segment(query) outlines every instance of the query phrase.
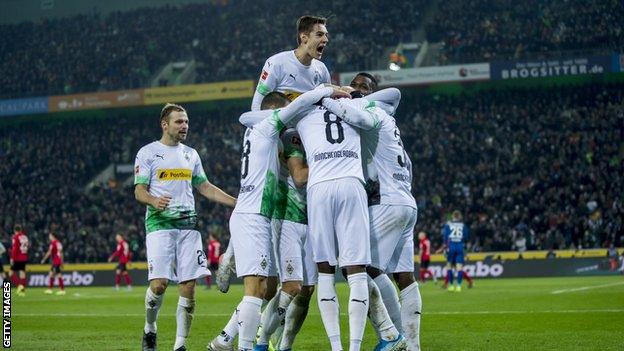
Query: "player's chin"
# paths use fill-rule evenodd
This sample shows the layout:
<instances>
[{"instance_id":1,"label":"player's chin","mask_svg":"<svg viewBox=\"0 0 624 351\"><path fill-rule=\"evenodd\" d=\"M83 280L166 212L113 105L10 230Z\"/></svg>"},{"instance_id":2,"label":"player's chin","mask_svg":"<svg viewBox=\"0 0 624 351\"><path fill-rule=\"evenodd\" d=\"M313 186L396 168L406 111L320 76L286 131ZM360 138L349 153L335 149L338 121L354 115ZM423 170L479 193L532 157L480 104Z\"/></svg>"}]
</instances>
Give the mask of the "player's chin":
<instances>
[{"instance_id":1,"label":"player's chin","mask_svg":"<svg viewBox=\"0 0 624 351\"><path fill-rule=\"evenodd\" d=\"M178 136L179 140L184 141L182 140L186 140L187 134L188 133L179 133Z\"/></svg>"}]
</instances>

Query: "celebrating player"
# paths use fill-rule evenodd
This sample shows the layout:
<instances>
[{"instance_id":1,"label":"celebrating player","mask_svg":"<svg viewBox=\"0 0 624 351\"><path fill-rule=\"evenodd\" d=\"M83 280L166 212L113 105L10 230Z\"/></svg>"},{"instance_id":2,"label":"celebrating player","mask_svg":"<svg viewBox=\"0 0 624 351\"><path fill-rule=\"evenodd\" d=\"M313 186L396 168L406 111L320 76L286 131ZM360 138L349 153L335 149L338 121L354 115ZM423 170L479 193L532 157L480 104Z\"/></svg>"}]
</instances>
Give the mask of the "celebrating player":
<instances>
[{"instance_id":1,"label":"celebrating player","mask_svg":"<svg viewBox=\"0 0 624 351\"><path fill-rule=\"evenodd\" d=\"M331 79L327 68L320 60L324 50L329 40L326 25L327 20L323 17L311 16L301 16L297 22L297 39L298 47L294 50L285 51L274 55L267 59L263 68L252 103L252 110L259 110L264 97L270 92L277 91L284 93L291 100L323 83L330 83Z\"/></svg>"},{"instance_id":2,"label":"celebrating player","mask_svg":"<svg viewBox=\"0 0 624 351\"><path fill-rule=\"evenodd\" d=\"M12 245L11 249L10 262L12 274L12 280L18 284L17 291L18 296L25 296L25 288L27 283L26 276L26 266L28 259L28 252L30 244L28 238L20 224L16 224L14 227L14 234L12 238Z\"/></svg>"},{"instance_id":3,"label":"celebrating player","mask_svg":"<svg viewBox=\"0 0 624 351\"><path fill-rule=\"evenodd\" d=\"M115 237L117 244L116 250L111 255L108 259L108 262L111 262L114 258L118 258L119 262L115 272L115 289L119 291L119 283L120 285L122 274L123 276L128 290L131 290L131 278L128 272L127 267L131 257L131 254L129 246L122 233L118 233Z\"/></svg>"},{"instance_id":4,"label":"celebrating player","mask_svg":"<svg viewBox=\"0 0 624 351\"><path fill-rule=\"evenodd\" d=\"M462 217L460 212L456 210L452 212L452 220L448 222L443 226L442 233L445 245L448 250L447 255L447 263L446 267L447 271L447 275L449 282L448 291L453 291L460 292L463 275L462 267L464 262L464 242L467 241L469 233L469 228L461 221ZM453 283L455 277L457 282L454 287ZM456 273L454 278L453 269Z\"/></svg>"},{"instance_id":5,"label":"celebrating player","mask_svg":"<svg viewBox=\"0 0 624 351\"><path fill-rule=\"evenodd\" d=\"M365 168L369 197L371 265L367 270L376 283L370 287L378 286L386 307L394 324L404 332L410 350L420 350L419 334L421 306L422 304L419 289L413 273L413 231L417 216L417 209L415 200L411 193L412 168L410 159L404 149L400 136L400 131L394 119L387 112L394 113L401 93L396 89L388 89L372 94L378 84L372 75L365 73L358 73L351 83L351 87L355 89L354 96L363 96L367 98L348 100L323 100L323 105L339 119L361 130L364 159L368 161ZM403 337L384 340L381 332L382 339L378 347L383 350L393 348ZM399 305L397 293L392 283L384 272L392 273L401 291L402 304ZM390 104L376 103L377 100L387 100L389 95L395 101Z\"/></svg>"},{"instance_id":6,"label":"celebrating player","mask_svg":"<svg viewBox=\"0 0 624 351\"><path fill-rule=\"evenodd\" d=\"M320 60L323 52L329 40L326 25L327 20L323 17L311 16L301 16L297 22L297 39L298 47L294 50L285 51L274 55L267 59L263 67L252 103L251 110L259 110L264 97L269 93L275 91L283 93L288 96L291 101L302 93L315 89L319 84L330 83L331 79L328 69ZM221 265L216 278L217 284L222 292L228 292L230 276L233 272L234 263L231 241L222 257Z\"/></svg>"},{"instance_id":7,"label":"celebrating player","mask_svg":"<svg viewBox=\"0 0 624 351\"><path fill-rule=\"evenodd\" d=\"M55 295L65 295L66 293L64 289L64 283L62 275L63 253L63 247L61 243L56 235L54 231L54 225L49 234L50 244L48 250L44 256L41 261L42 265L50 256L52 265L49 274L49 281L48 288L43 292L46 294L51 294L53 293L52 289L54 284L54 278L56 277L60 290Z\"/></svg>"},{"instance_id":8,"label":"celebrating player","mask_svg":"<svg viewBox=\"0 0 624 351\"><path fill-rule=\"evenodd\" d=\"M235 256L237 275L243 278L245 295L231 318L239 320L236 324L240 324L238 350L251 350L260 323L262 300L266 291L266 281L271 263L271 217L273 213L275 194L277 190L278 164L277 153L278 135L287 122L300 115L323 97L336 96L345 96L344 92L331 88L320 87L303 95L283 109L255 111L268 116L251 128L247 128L244 135L241 162L241 185L238 201L230 220L231 239ZM208 350L230 350L234 332L225 328L219 337L213 339L208 346ZM264 98L262 104L263 110L275 106L283 106L289 103L288 97L281 93L273 92ZM228 326L234 325L228 322Z\"/></svg>"},{"instance_id":9,"label":"celebrating player","mask_svg":"<svg viewBox=\"0 0 624 351\"><path fill-rule=\"evenodd\" d=\"M177 326L174 350L181 351L186 350L185 342L190 330L195 304L194 296L196 279L204 276L209 273L200 233L194 229L197 221L193 191L194 186L203 197L233 207L237 200L209 182L204 172L201 160L196 150L183 144L189 130L189 118L184 108L174 104L166 104L160 113L161 139L142 147L137 154L135 165L135 197L138 202L147 205L145 220L149 286L145 296L146 319L143 338L143 351L156 350L157 338L156 320L169 281L177 282L179 286L179 297L176 315Z\"/></svg>"}]
</instances>

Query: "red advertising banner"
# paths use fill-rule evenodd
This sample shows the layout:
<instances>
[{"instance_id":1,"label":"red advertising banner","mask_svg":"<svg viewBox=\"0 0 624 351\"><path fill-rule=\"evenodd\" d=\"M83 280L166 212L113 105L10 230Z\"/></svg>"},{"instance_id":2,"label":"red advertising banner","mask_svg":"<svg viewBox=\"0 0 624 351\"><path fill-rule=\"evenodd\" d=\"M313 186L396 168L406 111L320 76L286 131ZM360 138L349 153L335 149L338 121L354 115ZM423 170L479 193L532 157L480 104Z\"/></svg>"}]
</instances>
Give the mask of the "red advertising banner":
<instances>
[{"instance_id":1,"label":"red advertising banner","mask_svg":"<svg viewBox=\"0 0 624 351\"><path fill-rule=\"evenodd\" d=\"M144 105L144 96L143 89L131 90L108 92L103 92L55 96L50 96L48 106L50 112L107 108Z\"/></svg>"}]
</instances>

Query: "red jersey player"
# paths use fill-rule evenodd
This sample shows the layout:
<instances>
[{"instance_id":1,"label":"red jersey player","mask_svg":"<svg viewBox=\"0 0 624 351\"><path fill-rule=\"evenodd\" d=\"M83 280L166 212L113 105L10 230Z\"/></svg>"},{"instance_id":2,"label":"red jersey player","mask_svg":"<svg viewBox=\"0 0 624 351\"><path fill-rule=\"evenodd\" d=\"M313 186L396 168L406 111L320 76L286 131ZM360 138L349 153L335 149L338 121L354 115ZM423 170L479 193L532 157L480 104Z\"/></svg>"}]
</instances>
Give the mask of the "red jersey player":
<instances>
[{"instance_id":1,"label":"red jersey player","mask_svg":"<svg viewBox=\"0 0 624 351\"><path fill-rule=\"evenodd\" d=\"M219 258L221 253L220 250L221 244L218 240L213 234L209 234L209 240L208 238L207 248L208 254L207 256L208 260L209 268L212 274L207 276L206 277L207 288L210 289L212 280L211 279L212 275L216 274L219 264Z\"/></svg>"},{"instance_id":2,"label":"red jersey player","mask_svg":"<svg viewBox=\"0 0 624 351\"><path fill-rule=\"evenodd\" d=\"M54 284L54 279L56 276L60 290L55 295L65 295L64 284L61 270L63 262L63 248L61 243L58 239L56 235L53 230L49 233L50 244L48 250L44 256L41 261L42 265L50 256L52 265L49 274L49 283L48 288L43 292L46 294L51 294L53 293L52 289Z\"/></svg>"},{"instance_id":3,"label":"red jersey player","mask_svg":"<svg viewBox=\"0 0 624 351\"><path fill-rule=\"evenodd\" d=\"M116 251L109 257L108 262L112 262L113 258L118 257L119 262L116 269L115 282L115 289L119 291L119 285L121 281L121 276L123 275L125 282L127 286L128 290L131 290L131 279L128 273L127 268L127 264L129 263L131 254L128 244L121 233L118 233L115 238L117 242Z\"/></svg>"},{"instance_id":4,"label":"red jersey player","mask_svg":"<svg viewBox=\"0 0 624 351\"><path fill-rule=\"evenodd\" d=\"M11 266L13 282L17 282L18 286L17 290L18 296L25 296L26 276L26 265L28 258L29 241L21 225L17 223L14 227L14 234L12 238L12 242L10 262Z\"/></svg>"},{"instance_id":5,"label":"red jersey player","mask_svg":"<svg viewBox=\"0 0 624 351\"><path fill-rule=\"evenodd\" d=\"M419 242L420 264L419 279L424 283L428 274L435 282L437 279L433 273L428 269L430 262L431 248L431 244L425 232L421 232L418 234Z\"/></svg>"}]
</instances>

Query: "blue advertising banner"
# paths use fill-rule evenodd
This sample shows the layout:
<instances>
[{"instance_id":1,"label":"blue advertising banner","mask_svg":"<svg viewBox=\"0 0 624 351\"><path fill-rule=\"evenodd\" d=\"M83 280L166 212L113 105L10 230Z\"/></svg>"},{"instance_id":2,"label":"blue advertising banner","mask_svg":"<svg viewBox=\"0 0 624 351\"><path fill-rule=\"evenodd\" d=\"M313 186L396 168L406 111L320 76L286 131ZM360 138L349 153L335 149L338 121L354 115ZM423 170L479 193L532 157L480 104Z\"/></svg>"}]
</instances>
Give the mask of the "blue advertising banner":
<instances>
[{"instance_id":1,"label":"blue advertising banner","mask_svg":"<svg viewBox=\"0 0 624 351\"><path fill-rule=\"evenodd\" d=\"M491 79L501 80L512 79L535 78L580 75L610 73L617 71L613 64L612 56L588 56L584 57L557 59L521 61L512 61L492 62L490 65L490 71Z\"/></svg>"},{"instance_id":2,"label":"blue advertising banner","mask_svg":"<svg viewBox=\"0 0 624 351\"><path fill-rule=\"evenodd\" d=\"M48 97L38 97L34 98L28 98L5 100L0 100L0 116L9 116L30 114L43 113L48 112Z\"/></svg>"}]
</instances>

